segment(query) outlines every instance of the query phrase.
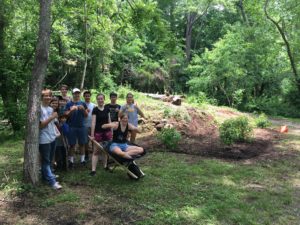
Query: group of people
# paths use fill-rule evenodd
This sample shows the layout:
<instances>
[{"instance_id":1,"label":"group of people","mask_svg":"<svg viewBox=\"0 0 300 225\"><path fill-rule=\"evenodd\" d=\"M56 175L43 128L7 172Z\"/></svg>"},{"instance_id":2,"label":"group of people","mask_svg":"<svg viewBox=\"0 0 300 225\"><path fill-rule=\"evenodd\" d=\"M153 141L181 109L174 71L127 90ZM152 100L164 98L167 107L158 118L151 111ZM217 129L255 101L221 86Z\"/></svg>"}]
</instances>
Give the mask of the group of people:
<instances>
[{"instance_id":1,"label":"group of people","mask_svg":"<svg viewBox=\"0 0 300 225\"><path fill-rule=\"evenodd\" d=\"M126 97L126 104L122 105L117 104L118 95L114 92L110 92L110 103L105 104L105 95L100 93L96 97L97 105L91 102L92 93L88 90L83 92L83 100L81 100L81 90L75 87L72 91L72 97L68 96L68 85L62 85L60 89L61 95L53 96L51 90L47 89L42 91L42 99L40 121L39 149L41 157L41 168L42 178L49 183L52 188L57 190L63 188L56 180L57 176L54 174L53 161L57 162L56 167L61 168L68 167L73 169L75 160L75 146L78 145L80 156L80 164L85 166L89 158L89 137L98 142L110 141L112 142L109 148L109 152L118 155L123 158L130 159L134 156L143 152L143 148L132 145L128 145L128 139L133 143L135 142L136 134L140 132L138 128L138 115L144 117L143 113L134 101L134 97L132 93L128 93ZM92 155L92 169L90 173L91 176L95 176L100 150L93 144ZM102 158L104 168L108 168L106 155L104 154ZM63 158L68 155L68 163Z\"/></svg>"}]
</instances>

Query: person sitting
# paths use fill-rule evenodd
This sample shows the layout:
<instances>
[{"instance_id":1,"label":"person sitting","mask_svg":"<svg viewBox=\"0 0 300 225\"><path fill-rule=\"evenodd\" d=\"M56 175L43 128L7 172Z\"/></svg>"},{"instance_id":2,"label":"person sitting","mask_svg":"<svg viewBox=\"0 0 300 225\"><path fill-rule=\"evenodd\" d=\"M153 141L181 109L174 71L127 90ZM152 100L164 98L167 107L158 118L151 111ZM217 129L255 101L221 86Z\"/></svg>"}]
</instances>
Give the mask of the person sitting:
<instances>
[{"instance_id":1,"label":"person sitting","mask_svg":"<svg viewBox=\"0 0 300 225\"><path fill-rule=\"evenodd\" d=\"M129 145L127 143L127 136L129 131L134 131L132 132L140 133L140 130L136 127L128 122L128 115L124 112L120 117L120 121L118 122L114 122L102 125L103 130L104 129L109 129L107 128L113 129L113 139L111 144L109 148L109 152L117 155L123 158L128 159L132 159L135 155L139 155L143 153L144 151L142 147L135 146Z\"/></svg>"}]
</instances>

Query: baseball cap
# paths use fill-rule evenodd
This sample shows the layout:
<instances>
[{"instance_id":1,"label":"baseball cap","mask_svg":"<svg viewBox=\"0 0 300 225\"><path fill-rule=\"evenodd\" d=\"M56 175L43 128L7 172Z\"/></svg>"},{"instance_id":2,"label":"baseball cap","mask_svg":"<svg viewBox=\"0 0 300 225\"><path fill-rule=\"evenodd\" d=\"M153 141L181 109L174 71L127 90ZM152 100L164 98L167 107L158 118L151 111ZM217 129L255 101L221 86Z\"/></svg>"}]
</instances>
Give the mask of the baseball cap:
<instances>
[{"instance_id":1,"label":"baseball cap","mask_svg":"<svg viewBox=\"0 0 300 225\"><path fill-rule=\"evenodd\" d=\"M76 88L75 87L72 91L73 94L77 92L81 92L80 89Z\"/></svg>"}]
</instances>

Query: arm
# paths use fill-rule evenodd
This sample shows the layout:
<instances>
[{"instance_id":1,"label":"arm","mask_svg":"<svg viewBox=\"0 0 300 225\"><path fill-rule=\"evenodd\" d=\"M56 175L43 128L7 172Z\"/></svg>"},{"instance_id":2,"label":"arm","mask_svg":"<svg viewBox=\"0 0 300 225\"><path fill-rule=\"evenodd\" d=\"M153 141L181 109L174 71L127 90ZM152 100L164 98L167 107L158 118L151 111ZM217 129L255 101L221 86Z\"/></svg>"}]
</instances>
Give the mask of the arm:
<instances>
[{"instance_id":1,"label":"arm","mask_svg":"<svg viewBox=\"0 0 300 225\"><path fill-rule=\"evenodd\" d=\"M136 110L137 108L137 112L141 117L145 118L144 114L137 105L138 104L135 104Z\"/></svg>"},{"instance_id":2,"label":"arm","mask_svg":"<svg viewBox=\"0 0 300 225\"><path fill-rule=\"evenodd\" d=\"M65 113L64 114L69 117L71 113L75 111L76 110L78 110L78 107L74 105L73 106L69 106L68 102L65 107Z\"/></svg>"},{"instance_id":3,"label":"arm","mask_svg":"<svg viewBox=\"0 0 300 225\"><path fill-rule=\"evenodd\" d=\"M115 126L119 125L115 122L112 123L104 124L102 126L103 129L109 129L113 128L113 129L117 127Z\"/></svg>"},{"instance_id":4,"label":"arm","mask_svg":"<svg viewBox=\"0 0 300 225\"><path fill-rule=\"evenodd\" d=\"M44 128L53 120L58 117L58 116L57 112L53 112L51 116L45 120L44 121L40 121L40 125L39 126L40 128Z\"/></svg>"},{"instance_id":5,"label":"arm","mask_svg":"<svg viewBox=\"0 0 300 225\"><path fill-rule=\"evenodd\" d=\"M141 133L141 130L138 128L129 123L128 125L128 129L132 131L135 131L137 133Z\"/></svg>"},{"instance_id":6,"label":"arm","mask_svg":"<svg viewBox=\"0 0 300 225\"><path fill-rule=\"evenodd\" d=\"M91 130L91 137L94 138L95 129L96 121L96 115L92 115L92 119Z\"/></svg>"}]
</instances>

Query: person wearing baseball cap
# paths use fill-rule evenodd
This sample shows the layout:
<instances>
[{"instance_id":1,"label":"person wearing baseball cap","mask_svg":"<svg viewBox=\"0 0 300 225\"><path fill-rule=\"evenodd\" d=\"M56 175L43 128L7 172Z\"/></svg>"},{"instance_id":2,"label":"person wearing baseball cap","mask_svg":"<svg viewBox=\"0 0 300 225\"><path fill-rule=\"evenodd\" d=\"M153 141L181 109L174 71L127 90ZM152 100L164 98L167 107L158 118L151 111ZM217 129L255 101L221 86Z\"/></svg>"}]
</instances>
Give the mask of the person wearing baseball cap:
<instances>
[{"instance_id":1,"label":"person wearing baseball cap","mask_svg":"<svg viewBox=\"0 0 300 225\"><path fill-rule=\"evenodd\" d=\"M65 109L65 113L68 117L67 121L69 126L68 142L70 146L69 155L69 167L73 169L74 162L75 146L78 141L81 156L80 157L80 162L83 166L84 165L86 164L85 159L85 145L88 141L87 136L87 131L84 125L85 116L86 118L88 115L87 105L80 99L80 93L81 93L80 89L76 88L75 87L72 91L73 99L67 103Z\"/></svg>"}]
</instances>

